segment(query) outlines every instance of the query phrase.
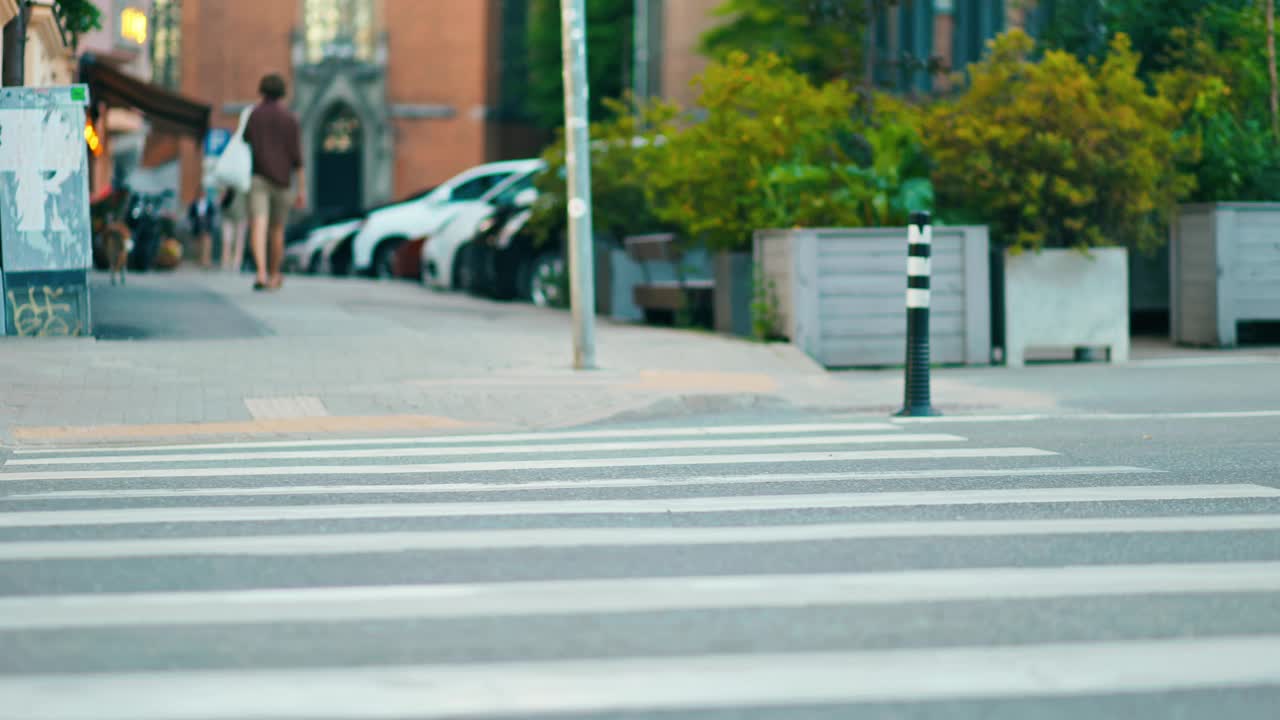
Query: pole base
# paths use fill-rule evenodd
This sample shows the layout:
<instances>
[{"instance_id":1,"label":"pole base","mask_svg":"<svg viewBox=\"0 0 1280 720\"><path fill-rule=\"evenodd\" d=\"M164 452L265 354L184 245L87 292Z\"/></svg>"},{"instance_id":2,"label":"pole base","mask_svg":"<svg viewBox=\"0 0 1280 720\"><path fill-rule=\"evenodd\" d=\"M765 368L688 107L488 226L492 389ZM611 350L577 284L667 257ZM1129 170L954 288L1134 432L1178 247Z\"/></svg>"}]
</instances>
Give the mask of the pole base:
<instances>
[{"instance_id":1,"label":"pole base","mask_svg":"<svg viewBox=\"0 0 1280 720\"><path fill-rule=\"evenodd\" d=\"M893 415L896 417L937 417L943 415L930 405L918 405L905 407Z\"/></svg>"}]
</instances>

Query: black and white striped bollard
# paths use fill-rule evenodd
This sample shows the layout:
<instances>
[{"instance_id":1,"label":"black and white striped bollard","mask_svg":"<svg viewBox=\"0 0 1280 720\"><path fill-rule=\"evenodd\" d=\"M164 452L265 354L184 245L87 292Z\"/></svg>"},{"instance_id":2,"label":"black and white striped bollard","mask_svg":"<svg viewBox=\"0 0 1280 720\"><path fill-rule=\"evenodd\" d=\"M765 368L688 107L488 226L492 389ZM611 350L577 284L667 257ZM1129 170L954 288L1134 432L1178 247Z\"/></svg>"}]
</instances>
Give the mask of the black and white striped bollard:
<instances>
[{"instance_id":1,"label":"black and white striped bollard","mask_svg":"<svg viewBox=\"0 0 1280 720\"><path fill-rule=\"evenodd\" d=\"M931 406L930 375L930 336L929 326L932 228L930 212L915 212L910 215L908 230L908 253L906 302L907 314L907 331L904 406L897 416L934 416L940 414Z\"/></svg>"}]
</instances>

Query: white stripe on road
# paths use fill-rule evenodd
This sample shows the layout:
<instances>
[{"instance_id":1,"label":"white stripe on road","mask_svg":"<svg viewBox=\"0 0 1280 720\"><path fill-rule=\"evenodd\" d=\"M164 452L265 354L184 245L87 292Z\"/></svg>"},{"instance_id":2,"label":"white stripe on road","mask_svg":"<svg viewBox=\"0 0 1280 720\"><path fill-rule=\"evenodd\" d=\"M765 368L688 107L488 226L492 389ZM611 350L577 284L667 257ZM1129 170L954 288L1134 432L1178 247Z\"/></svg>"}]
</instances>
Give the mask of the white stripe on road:
<instances>
[{"instance_id":1,"label":"white stripe on road","mask_svg":"<svg viewBox=\"0 0 1280 720\"><path fill-rule=\"evenodd\" d=\"M661 456L535 460L406 464L257 466L253 467L154 468L113 470L59 470L36 472L0 472L0 482L164 478L184 478L280 476L431 474L559 469L807 463L885 460L1020 457L1050 456L1058 453L1033 448L1011 447L1007 448L968 448L733 454L706 454L683 456Z\"/></svg>"},{"instance_id":2,"label":"white stripe on road","mask_svg":"<svg viewBox=\"0 0 1280 720\"><path fill-rule=\"evenodd\" d=\"M1192 420L1280 418L1280 410L1262 410L1258 411L1186 412L1152 413L1074 413L1050 414L1038 413L1003 415L954 415L931 417L895 418L889 421L898 425L926 424L1007 423L1046 421L1124 421L1151 420Z\"/></svg>"},{"instance_id":3,"label":"white stripe on road","mask_svg":"<svg viewBox=\"0 0 1280 720\"><path fill-rule=\"evenodd\" d=\"M680 476L532 481L341 485L282 485L251 487L159 488L143 489L61 490L0 495L0 501L172 498L289 496L457 493L665 487L782 483L891 481L906 481L926 479L1053 477L1149 474L1163 474L1164 471L1128 466L1074 466L991 469L970 469L958 468L873 472L771 473L731 475Z\"/></svg>"},{"instance_id":4,"label":"white stripe on road","mask_svg":"<svg viewBox=\"0 0 1280 720\"><path fill-rule=\"evenodd\" d=\"M360 621L621 613L948 602L1162 594L1280 592L1280 562L1093 565L1039 568L1009 567L838 574L795 574L574 580L151 593L104 593L0 598L0 630L19 631L78 628Z\"/></svg>"},{"instance_id":5,"label":"white stripe on road","mask_svg":"<svg viewBox=\"0 0 1280 720\"><path fill-rule=\"evenodd\" d=\"M260 522L306 520L596 514L666 514L968 505L1233 499L1280 498L1280 489L1250 484L1216 484L1212 485L1181 485L962 490L678 498L668 499L570 500L538 501L267 506L127 508L121 509L16 512L0 513L0 528L166 523Z\"/></svg>"},{"instance_id":6,"label":"white stripe on road","mask_svg":"<svg viewBox=\"0 0 1280 720\"><path fill-rule=\"evenodd\" d=\"M269 460L293 460L363 458L395 458L612 452L675 450L700 450L787 447L964 442L964 437L948 434L863 434L799 437L795 436L718 439L672 440L474 447L320 450L266 451L249 452L117 455L61 457L16 458L9 461L6 466L99 465L151 463L235 462Z\"/></svg>"},{"instance_id":7,"label":"white stripe on road","mask_svg":"<svg viewBox=\"0 0 1280 720\"><path fill-rule=\"evenodd\" d=\"M471 718L527 718L544 715L687 711L872 703L1073 697L1272 686L1280 682L1280 635L1262 635L1104 642L797 653L768 653L500 663L278 670L269 669L9 676L0 679L0 694L28 720L347 720L357 717L372 720Z\"/></svg>"},{"instance_id":8,"label":"white stripe on road","mask_svg":"<svg viewBox=\"0 0 1280 720\"><path fill-rule=\"evenodd\" d=\"M89 446L15 449L15 455L38 455L64 453L83 453L94 454L157 451L167 452L184 451L273 449L287 448L332 447L497 444L574 440L679 437L703 437L719 435L769 435L836 432L893 431L897 426L882 422L837 422L830 423L713 426L709 427L647 428L593 430L558 432L484 434L417 437L352 438L348 439L261 441L106 447Z\"/></svg>"},{"instance_id":9,"label":"white stripe on road","mask_svg":"<svg viewBox=\"0 0 1280 720\"><path fill-rule=\"evenodd\" d=\"M107 540L10 542L0 544L0 561L30 561L215 556L332 556L377 553L544 548L696 546L915 538L970 538L1020 536L1280 531L1280 515L1244 515L972 521L894 522L767 526L698 527L563 528L502 530L356 533Z\"/></svg>"}]
</instances>

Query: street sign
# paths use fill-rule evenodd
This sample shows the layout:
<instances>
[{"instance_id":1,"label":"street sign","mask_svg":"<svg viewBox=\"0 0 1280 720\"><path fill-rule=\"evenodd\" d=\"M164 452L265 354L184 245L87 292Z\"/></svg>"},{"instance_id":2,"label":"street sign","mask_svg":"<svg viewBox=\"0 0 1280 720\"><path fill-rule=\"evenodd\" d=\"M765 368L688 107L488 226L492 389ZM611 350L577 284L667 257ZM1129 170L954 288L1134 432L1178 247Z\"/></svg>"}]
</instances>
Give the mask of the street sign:
<instances>
[{"instance_id":1,"label":"street sign","mask_svg":"<svg viewBox=\"0 0 1280 720\"><path fill-rule=\"evenodd\" d=\"M206 136L204 146L204 152L207 157L219 157L231 140L232 133L229 129L215 128L210 130Z\"/></svg>"}]
</instances>

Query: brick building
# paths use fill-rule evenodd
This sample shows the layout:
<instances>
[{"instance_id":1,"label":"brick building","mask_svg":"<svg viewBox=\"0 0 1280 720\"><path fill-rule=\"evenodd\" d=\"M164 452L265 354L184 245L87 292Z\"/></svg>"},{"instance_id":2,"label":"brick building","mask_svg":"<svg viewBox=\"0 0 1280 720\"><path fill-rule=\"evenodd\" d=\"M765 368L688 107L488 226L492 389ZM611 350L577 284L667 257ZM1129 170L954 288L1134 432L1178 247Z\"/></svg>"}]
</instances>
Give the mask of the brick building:
<instances>
[{"instance_id":1,"label":"brick building","mask_svg":"<svg viewBox=\"0 0 1280 720\"><path fill-rule=\"evenodd\" d=\"M371 206L441 182L462 169L486 161L536 153L539 136L502 115L502 45L523 39L525 0L156 0L154 71L156 81L213 106L212 126L233 129L240 111L255 99L258 80L266 72L280 72L290 80L290 102L302 120L311 209L324 212ZM198 192L207 166L195 142L181 142L182 196L189 199ZM164 154L164 143L155 143L156 153Z\"/></svg>"}]
</instances>

